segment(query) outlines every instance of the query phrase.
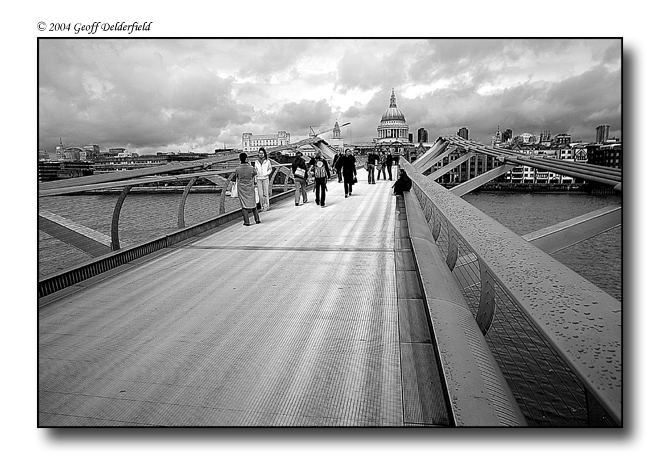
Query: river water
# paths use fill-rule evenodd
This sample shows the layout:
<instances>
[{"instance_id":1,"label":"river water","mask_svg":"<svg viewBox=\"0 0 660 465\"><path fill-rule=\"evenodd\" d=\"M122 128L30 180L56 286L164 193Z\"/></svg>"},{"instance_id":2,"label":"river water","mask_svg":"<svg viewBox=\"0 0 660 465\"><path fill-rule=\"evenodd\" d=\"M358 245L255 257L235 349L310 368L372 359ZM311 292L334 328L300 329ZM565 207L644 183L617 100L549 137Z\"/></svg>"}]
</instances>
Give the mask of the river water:
<instances>
[{"instance_id":1,"label":"river water","mask_svg":"<svg viewBox=\"0 0 660 465\"><path fill-rule=\"evenodd\" d=\"M595 195L579 192L537 193L500 191L472 193L464 196L464 199L519 235L523 235L607 206L622 205L621 197L616 195ZM620 301L622 297L622 228L618 227L556 253L552 256ZM125 200L120 219L120 238L123 246L140 243L176 230L180 193L162 193L156 194L143 193L128 196ZM110 236L113 209L118 195L101 194L53 197L39 199L39 209L51 212ZM40 279L51 274L76 265L90 259L87 255L39 230L39 252L38 274ZM185 217L186 225L191 225L217 216L219 209L219 193L191 193L188 197ZM550 404L561 402L562 398L546 400L539 408L524 412L531 424L539 426L572 425L570 417L560 412L552 422L547 418ZM238 208L236 199L226 198L226 212ZM543 386L536 386L533 390L544 391ZM582 409L579 404L574 409Z\"/></svg>"},{"instance_id":2,"label":"river water","mask_svg":"<svg viewBox=\"0 0 660 465\"><path fill-rule=\"evenodd\" d=\"M524 235L592 211L609 206L622 206L622 200L619 195L595 195L577 192L541 193L505 192L481 192L464 195L464 199L519 235ZM620 226L551 255L557 260L575 271L620 301L622 294L622 230Z\"/></svg>"}]
</instances>

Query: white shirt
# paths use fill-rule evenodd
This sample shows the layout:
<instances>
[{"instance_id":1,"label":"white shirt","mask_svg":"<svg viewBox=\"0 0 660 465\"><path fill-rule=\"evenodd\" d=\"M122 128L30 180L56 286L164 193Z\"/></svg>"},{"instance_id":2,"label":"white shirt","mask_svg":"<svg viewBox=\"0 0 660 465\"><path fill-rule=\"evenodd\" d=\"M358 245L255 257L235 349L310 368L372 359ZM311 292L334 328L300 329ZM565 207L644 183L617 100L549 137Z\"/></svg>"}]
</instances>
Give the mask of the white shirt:
<instances>
[{"instance_id":1,"label":"white shirt","mask_svg":"<svg viewBox=\"0 0 660 465\"><path fill-rule=\"evenodd\" d=\"M257 179L264 179L269 178L270 174L272 170L272 166L270 160L265 158L262 163L258 158L255 162L255 167L257 170Z\"/></svg>"}]
</instances>

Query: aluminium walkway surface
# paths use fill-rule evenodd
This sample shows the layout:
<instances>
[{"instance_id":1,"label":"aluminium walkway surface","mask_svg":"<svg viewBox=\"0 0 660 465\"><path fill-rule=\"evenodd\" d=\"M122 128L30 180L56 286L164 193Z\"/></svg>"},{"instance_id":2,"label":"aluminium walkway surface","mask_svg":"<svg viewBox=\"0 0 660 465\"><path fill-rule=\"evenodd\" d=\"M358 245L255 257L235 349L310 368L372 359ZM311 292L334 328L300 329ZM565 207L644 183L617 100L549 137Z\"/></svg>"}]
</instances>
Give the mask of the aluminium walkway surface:
<instances>
[{"instance_id":1,"label":"aluminium walkway surface","mask_svg":"<svg viewBox=\"0 0 660 465\"><path fill-rule=\"evenodd\" d=\"M437 372L410 253L402 237L396 197L391 195L391 182L366 183L366 172L361 168L353 196L344 199L342 183L330 182L326 209L315 205L312 191L307 204L296 207L290 198L261 213L262 224L245 227L240 220L202 238L182 244L137 265L39 306L39 426L411 426L448 424Z\"/></svg>"}]
</instances>

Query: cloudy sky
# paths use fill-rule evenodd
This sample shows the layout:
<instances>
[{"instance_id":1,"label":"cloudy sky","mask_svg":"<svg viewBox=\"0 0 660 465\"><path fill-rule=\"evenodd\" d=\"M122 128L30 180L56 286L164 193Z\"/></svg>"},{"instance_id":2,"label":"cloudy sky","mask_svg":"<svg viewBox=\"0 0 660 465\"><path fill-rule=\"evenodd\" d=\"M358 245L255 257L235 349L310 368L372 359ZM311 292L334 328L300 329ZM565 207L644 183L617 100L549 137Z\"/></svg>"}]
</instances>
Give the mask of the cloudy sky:
<instances>
[{"instance_id":1,"label":"cloudy sky","mask_svg":"<svg viewBox=\"0 0 660 465\"><path fill-rule=\"evenodd\" d=\"M96 143L103 150L119 146L144 155L161 151L211 151L224 147L240 147L241 133L266 134L285 129L294 141L308 136L310 125L318 131L349 122L342 132L347 143L371 142L394 87L398 104L417 142L417 128L427 128L431 141L443 134L455 134L460 127L468 127L471 139L487 144L497 128L511 128L514 133L570 133L575 141L594 141L598 124L611 124L610 135L621 138L621 41L614 39L327 39L45 38L38 41L38 148L52 153L61 136L67 147Z\"/></svg>"}]
</instances>

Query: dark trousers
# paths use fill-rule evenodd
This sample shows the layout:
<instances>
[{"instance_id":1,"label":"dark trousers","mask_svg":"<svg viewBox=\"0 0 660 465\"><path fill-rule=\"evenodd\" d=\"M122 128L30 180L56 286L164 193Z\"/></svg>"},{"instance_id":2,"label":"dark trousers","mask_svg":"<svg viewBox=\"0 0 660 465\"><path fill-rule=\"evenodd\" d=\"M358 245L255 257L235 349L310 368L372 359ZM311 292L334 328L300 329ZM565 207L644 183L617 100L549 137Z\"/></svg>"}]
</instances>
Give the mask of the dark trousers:
<instances>
[{"instance_id":1,"label":"dark trousers","mask_svg":"<svg viewBox=\"0 0 660 465\"><path fill-rule=\"evenodd\" d=\"M316 203L324 207L325 203L326 189L327 178L323 177L316 177L315 180L315 189Z\"/></svg>"},{"instance_id":2,"label":"dark trousers","mask_svg":"<svg viewBox=\"0 0 660 465\"><path fill-rule=\"evenodd\" d=\"M253 212L253 217L254 215L255 222L259 221L259 217L258 212L256 207L252 209L251 209L242 208L242 213L244 221L244 224L249 224L249 214L250 210Z\"/></svg>"},{"instance_id":3,"label":"dark trousers","mask_svg":"<svg viewBox=\"0 0 660 465\"><path fill-rule=\"evenodd\" d=\"M374 183L375 181L375 165L373 164L367 164L368 178L368 183Z\"/></svg>"},{"instance_id":4,"label":"dark trousers","mask_svg":"<svg viewBox=\"0 0 660 465\"><path fill-rule=\"evenodd\" d=\"M344 187L345 195L353 194L352 193L352 185L353 183L348 181L348 179L345 175L344 180Z\"/></svg>"},{"instance_id":5,"label":"dark trousers","mask_svg":"<svg viewBox=\"0 0 660 465\"><path fill-rule=\"evenodd\" d=\"M381 165L381 169L379 170L378 171L377 180L380 180L381 173L382 173L384 181L386 179L385 166L386 165Z\"/></svg>"},{"instance_id":6,"label":"dark trousers","mask_svg":"<svg viewBox=\"0 0 660 465\"><path fill-rule=\"evenodd\" d=\"M392 179L392 166L391 164L387 164L387 170L389 177L390 182Z\"/></svg>"}]
</instances>

